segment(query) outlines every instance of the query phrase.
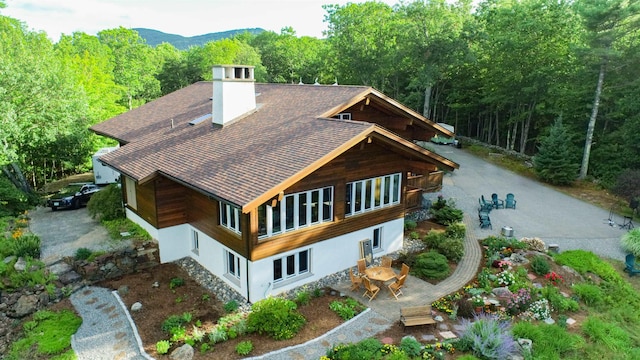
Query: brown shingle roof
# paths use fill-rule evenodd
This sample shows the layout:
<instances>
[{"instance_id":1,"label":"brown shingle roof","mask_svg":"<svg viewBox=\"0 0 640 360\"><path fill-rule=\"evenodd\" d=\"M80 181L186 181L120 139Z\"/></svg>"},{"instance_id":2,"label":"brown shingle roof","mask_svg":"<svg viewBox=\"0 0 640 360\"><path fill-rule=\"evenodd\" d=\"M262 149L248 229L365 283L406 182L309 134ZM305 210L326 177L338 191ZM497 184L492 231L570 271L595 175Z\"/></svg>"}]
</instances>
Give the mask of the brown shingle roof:
<instances>
[{"instance_id":1,"label":"brown shingle roof","mask_svg":"<svg viewBox=\"0 0 640 360\"><path fill-rule=\"evenodd\" d=\"M370 91L369 87L272 84L256 84L257 111L240 120L222 127L212 125L211 118L196 125L189 125L189 121L211 112L212 82L199 82L92 127L92 131L117 139L127 145L101 157L102 161L128 176L142 182L160 173L207 193L241 206L245 205L268 192L288 179L308 170L329 154L337 152L347 144L357 142L376 129L375 125L364 122L319 119L319 115L348 103L352 99Z\"/></svg>"}]
</instances>

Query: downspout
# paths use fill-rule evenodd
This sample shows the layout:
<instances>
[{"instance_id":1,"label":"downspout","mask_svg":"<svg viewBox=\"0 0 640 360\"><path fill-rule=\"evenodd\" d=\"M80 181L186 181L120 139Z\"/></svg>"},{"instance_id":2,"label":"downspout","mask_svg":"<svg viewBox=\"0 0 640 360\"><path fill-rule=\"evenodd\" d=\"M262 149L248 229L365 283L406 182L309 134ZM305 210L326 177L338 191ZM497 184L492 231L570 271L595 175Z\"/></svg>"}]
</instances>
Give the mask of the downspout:
<instances>
[{"instance_id":1,"label":"downspout","mask_svg":"<svg viewBox=\"0 0 640 360\"><path fill-rule=\"evenodd\" d=\"M247 255L245 264L246 276L246 283L247 287L246 292L246 298L249 303L250 301L250 288L249 283L250 285L249 278L250 280L249 273L249 268L248 264L250 260L250 240L251 232L247 230L245 237L246 249L246 253ZM248 220L252 219L250 215L247 216ZM248 221L244 223L250 223L250 221ZM248 229L251 226L247 226Z\"/></svg>"}]
</instances>

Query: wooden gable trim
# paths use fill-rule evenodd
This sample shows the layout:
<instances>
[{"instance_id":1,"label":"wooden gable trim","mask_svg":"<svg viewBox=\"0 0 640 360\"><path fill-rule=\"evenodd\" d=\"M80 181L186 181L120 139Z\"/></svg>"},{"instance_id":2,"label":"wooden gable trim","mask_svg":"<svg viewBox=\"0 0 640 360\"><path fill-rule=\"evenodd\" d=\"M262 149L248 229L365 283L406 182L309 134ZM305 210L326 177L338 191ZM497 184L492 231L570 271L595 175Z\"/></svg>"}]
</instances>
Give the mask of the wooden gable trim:
<instances>
[{"instance_id":1,"label":"wooden gable trim","mask_svg":"<svg viewBox=\"0 0 640 360\"><path fill-rule=\"evenodd\" d=\"M335 107L320 115L321 118L330 118L361 102L363 106L370 106L373 99L378 105L382 107L398 113L398 115L403 114L409 116L406 118L402 118L404 121L400 124L390 126L389 128L400 130L404 130L407 125L416 125L420 127L432 129L439 135L450 137L455 137L454 133L432 121L397 101L370 87L365 89L362 93L354 97L350 101Z\"/></svg>"},{"instance_id":2,"label":"wooden gable trim","mask_svg":"<svg viewBox=\"0 0 640 360\"><path fill-rule=\"evenodd\" d=\"M275 198L278 198L283 191L298 182L305 177L354 146L367 137L375 126L372 124L359 134L327 154L321 158L271 189L260 196L241 207L242 213L249 213L252 209L256 208L265 202Z\"/></svg>"},{"instance_id":3,"label":"wooden gable trim","mask_svg":"<svg viewBox=\"0 0 640 360\"><path fill-rule=\"evenodd\" d=\"M377 125L375 127L376 139L391 146L402 149L402 147L411 149L414 156L417 155L419 159L436 165L449 171L452 171L459 168L459 164L419 146Z\"/></svg>"}]
</instances>

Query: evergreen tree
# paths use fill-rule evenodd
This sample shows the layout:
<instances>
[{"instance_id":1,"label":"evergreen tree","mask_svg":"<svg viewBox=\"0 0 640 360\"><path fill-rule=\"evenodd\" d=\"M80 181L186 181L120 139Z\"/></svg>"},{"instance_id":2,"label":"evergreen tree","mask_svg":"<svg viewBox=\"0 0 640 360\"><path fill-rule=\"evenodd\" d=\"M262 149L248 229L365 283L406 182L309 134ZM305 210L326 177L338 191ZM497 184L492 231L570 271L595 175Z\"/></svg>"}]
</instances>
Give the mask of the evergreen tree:
<instances>
[{"instance_id":1,"label":"evergreen tree","mask_svg":"<svg viewBox=\"0 0 640 360\"><path fill-rule=\"evenodd\" d=\"M573 160L570 148L570 142L567 131L559 118L550 129L549 135L542 140L538 150L538 154L534 158L534 168L538 176L542 181L557 185L565 185L569 184L575 180L578 174L579 167Z\"/></svg>"}]
</instances>

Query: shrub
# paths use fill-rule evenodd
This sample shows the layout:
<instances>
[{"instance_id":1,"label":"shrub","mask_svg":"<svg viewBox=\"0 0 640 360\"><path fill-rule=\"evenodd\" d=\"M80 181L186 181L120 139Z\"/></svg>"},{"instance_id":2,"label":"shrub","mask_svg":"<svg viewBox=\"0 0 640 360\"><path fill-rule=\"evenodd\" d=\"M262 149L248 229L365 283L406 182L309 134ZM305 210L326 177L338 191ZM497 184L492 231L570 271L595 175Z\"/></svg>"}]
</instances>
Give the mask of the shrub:
<instances>
[{"instance_id":1,"label":"shrub","mask_svg":"<svg viewBox=\"0 0 640 360\"><path fill-rule=\"evenodd\" d=\"M100 191L93 194L88 203L87 206L88 211L92 218L98 218L102 221L107 221L125 218L125 214L122 199L122 191L117 184L111 184Z\"/></svg>"},{"instance_id":2,"label":"shrub","mask_svg":"<svg viewBox=\"0 0 640 360\"><path fill-rule=\"evenodd\" d=\"M466 225L462 222L454 222L456 223L451 223L447 228L445 232L445 236L449 238L460 239L464 239L464 238L466 234Z\"/></svg>"},{"instance_id":3,"label":"shrub","mask_svg":"<svg viewBox=\"0 0 640 360\"><path fill-rule=\"evenodd\" d=\"M464 243L462 239L454 238L446 238L437 246L436 250L443 255L450 261L455 262L459 262L464 254Z\"/></svg>"},{"instance_id":4,"label":"shrub","mask_svg":"<svg viewBox=\"0 0 640 360\"><path fill-rule=\"evenodd\" d=\"M423 241L425 245L426 246L430 249L437 249L440 243L444 241L446 237L445 238L445 234L441 231L434 230L432 229L424 236Z\"/></svg>"},{"instance_id":5,"label":"shrub","mask_svg":"<svg viewBox=\"0 0 640 360\"><path fill-rule=\"evenodd\" d=\"M86 260L92 255L92 251L90 249L86 248L80 248L76 250L74 258L77 260Z\"/></svg>"},{"instance_id":6,"label":"shrub","mask_svg":"<svg viewBox=\"0 0 640 360\"><path fill-rule=\"evenodd\" d=\"M41 240L37 235L29 233L21 236L13 241L10 242L11 252L14 255L18 257L28 257L36 259L40 258L40 254Z\"/></svg>"},{"instance_id":7,"label":"shrub","mask_svg":"<svg viewBox=\"0 0 640 360\"><path fill-rule=\"evenodd\" d=\"M640 169L626 169L619 174L615 184L612 190L615 194L625 199L629 199L630 200L634 198L640 197Z\"/></svg>"},{"instance_id":8,"label":"shrub","mask_svg":"<svg viewBox=\"0 0 640 360\"><path fill-rule=\"evenodd\" d=\"M539 275L543 275L547 274L550 270L550 266L545 257L541 255L537 255L532 259L531 263L531 267L535 274Z\"/></svg>"},{"instance_id":9,"label":"shrub","mask_svg":"<svg viewBox=\"0 0 640 360\"><path fill-rule=\"evenodd\" d=\"M223 307L225 311L225 312L230 313L235 312L239 307L239 303L235 300L231 300L227 302L226 302Z\"/></svg>"},{"instance_id":10,"label":"shrub","mask_svg":"<svg viewBox=\"0 0 640 360\"><path fill-rule=\"evenodd\" d=\"M247 323L249 331L267 334L277 340L290 339L298 333L306 321L303 316L297 312L297 305L292 301L281 298L271 297L259 301L253 304L252 310L247 319Z\"/></svg>"},{"instance_id":11,"label":"shrub","mask_svg":"<svg viewBox=\"0 0 640 360\"><path fill-rule=\"evenodd\" d=\"M449 225L457 222L461 222L463 218L463 214L462 210L456 208L455 203L451 198L444 206L438 207L434 204L430 209L431 216L435 222L444 225Z\"/></svg>"},{"instance_id":12,"label":"shrub","mask_svg":"<svg viewBox=\"0 0 640 360\"><path fill-rule=\"evenodd\" d=\"M414 264L411 270L416 276L424 278L438 280L446 278L450 272L449 264L445 256L435 251L430 251L418 255Z\"/></svg>"},{"instance_id":13,"label":"shrub","mask_svg":"<svg viewBox=\"0 0 640 360\"><path fill-rule=\"evenodd\" d=\"M252 342L247 340L248 341L242 341L237 344L235 349L238 354L243 356L248 354L253 350L253 346Z\"/></svg>"},{"instance_id":14,"label":"shrub","mask_svg":"<svg viewBox=\"0 0 640 360\"><path fill-rule=\"evenodd\" d=\"M404 351L406 355L412 358L420 356L422 347L421 343L416 340L415 338L411 337L403 337L400 342L400 349Z\"/></svg>"},{"instance_id":15,"label":"shrub","mask_svg":"<svg viewBox=\"0 0 640 360\"><path fill-rule=\"evenodd\" d=\"M417 222L413 220L405 220L404 223L404 229L410 231L412 231L416 229L417 227Z\"/></svg>"},{"instance_id":16,"label":"shrub","mask_svg":"<svg viewBox=\"0 0 640 360\"><path fill-rule=\"evenodd\" d=\"M170 342L167 340L161 340L156 343L156 351L161 355L167 354L170 348Z\"/></svg>"},{"instance_id":17,"label":"shrub","mask_svg":"<svg viewBox=\"0 0 640 360\"><path fill-rule=\"evenodd\" d=\"M409 233L410 238L414 240L419 239L420 235L418 232L414 231L412 231L411 233L410 231L410 235Z\"/></svg>"},{"instance_id":18,"label":"shrub","mask_svg":"<svg viewBox=\"0 0 640 360\"><path fill-rule=\"evenodd\" d=\"M516 351L516 344L510 332L510 324L506 321L500 321L496 316L485 314L480 314L475 317L473 322L463 318L463 323L464 329L459 341L464 346L472 350L475 356L485 359L505 359Z\"/></svg>"},{"instance_id":19,"label":"shrub","mask_svg":"<svg viewBox=\"0 0 640 360\"><path fill-rule=\"evenodd\" d=\"M36 203L32 197L18 189L4 174L0 174L0 199L2 199L0 209L0 217L10 216L14 216L29 209L32 205Z\"/></svg>"},{"instance_id":20,"label":"shrub","mask_svg":"<svg viewBox=\"0 0 640 360\"><path fill-rule=\"evenodd\" d=\"M631 253L637 257L640 257L640 228L635 228L622 235L621 240L621 246L626 252Z\"/></svg>"}]
</instances>

